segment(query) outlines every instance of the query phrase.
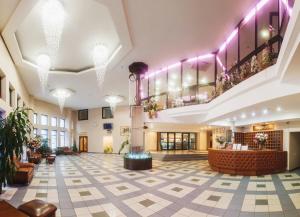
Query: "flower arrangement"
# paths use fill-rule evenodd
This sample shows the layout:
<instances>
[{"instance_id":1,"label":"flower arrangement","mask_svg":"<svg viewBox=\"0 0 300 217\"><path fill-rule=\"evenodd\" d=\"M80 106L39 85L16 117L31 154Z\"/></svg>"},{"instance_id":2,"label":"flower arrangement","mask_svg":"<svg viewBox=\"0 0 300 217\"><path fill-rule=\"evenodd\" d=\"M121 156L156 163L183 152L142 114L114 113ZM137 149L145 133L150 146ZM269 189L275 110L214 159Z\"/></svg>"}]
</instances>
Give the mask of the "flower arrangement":
<instances>
[{"instance_id":1,"label":"flower arrangement","mask_svg":"<svg viewBox=\"0 0 300 217\"><path fill-rule=\"evenodd\" d=\"M42 141L41 136L36 136L32 138L31 137L28 144L27 145L28 148L33 151L38 149L41 145Z\"/></svg>"},{"instance_id":2,"label":"flower arrangement","mask_svg":"<svg viewBox=\"0 0 300 217\"><path fill-rule=\"evenodd\" d=\"M255 136L254 142L255 142L259 145L259 149L262 149L266 142L268 138L268 134L264 133L257 133Z\"/></svg>"},{"instance_id":3,"label":"flower arrangement","mask_svg":"<svg viewBox=\"0 0 300 217\"><path fill-rule=\"evenodd\" d=\"M216 139L217 142L222 145L226 142L226 138L223 136L217 136Z\"/></svg>"},{"instance_id":4,"label":"flower arrangement","mask_svg":"<svg viewBox=\"0 0 300 217\"><path fill-rule=\"evenodd\" d=\"M158 105L155 99L153 98L151 98L147 104L146 103L145 110L149 113L149 117L150 119L155 118L157 117Z\"/></svg>"},{"instance_id":5,"label":"flower arrangement","mask_svg":"<svg viewBox=\"0 0 300 217\"><path fill-rule=\"evenodd\" d=\"M113 149L112 146L109 145L104 148L104 152L105 154L109 154L113 153Z\"/></svg>"}]
</instances>

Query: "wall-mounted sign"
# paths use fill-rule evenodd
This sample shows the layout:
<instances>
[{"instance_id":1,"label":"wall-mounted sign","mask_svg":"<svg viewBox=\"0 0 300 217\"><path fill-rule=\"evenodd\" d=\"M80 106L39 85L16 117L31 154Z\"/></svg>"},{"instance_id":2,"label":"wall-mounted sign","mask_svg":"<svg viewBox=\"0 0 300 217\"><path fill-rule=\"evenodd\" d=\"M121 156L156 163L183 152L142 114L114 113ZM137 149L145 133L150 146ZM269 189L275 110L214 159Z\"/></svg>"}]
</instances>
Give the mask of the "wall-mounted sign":
<instances>
[{"instance_id":1,"label":"wall-mounted sign","mask_svg":"<svg viewBox=\"0 0 300 217\"><path fill-rule=\"evenodd\" d=\"M268 131L273 130L275 129L275 125L273 124L262 124L258 125L253 125L253 131Z\"/></svg>"}]
</instances>

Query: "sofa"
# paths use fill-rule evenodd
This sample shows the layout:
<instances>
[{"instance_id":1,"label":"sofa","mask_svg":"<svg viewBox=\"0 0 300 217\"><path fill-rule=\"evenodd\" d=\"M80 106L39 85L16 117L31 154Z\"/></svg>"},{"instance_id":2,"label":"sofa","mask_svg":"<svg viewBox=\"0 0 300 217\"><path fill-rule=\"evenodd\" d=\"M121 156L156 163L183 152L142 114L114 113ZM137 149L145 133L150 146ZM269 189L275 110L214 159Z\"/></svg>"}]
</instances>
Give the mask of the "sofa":
<instances>
[{"instance_id":1,"label":"sofa","mask_svg":"<svg viewBox=\"0 0 300 217\"><path fill-rule=\"evenodd\" d=\"M14 159L16 160L14 161L16 169L15 174L12 180L12 184L17 184L28 185L31 181L33 177L34 173L34 164L32 163L23 163L18 160Z\"/></svg>"},{"instance_id":2,"label":"sofa","mask_svg":"<svg viewBox=\"0 0 300 217\"><path fill-rule=\"evenodd\" d=\"M27 154L28 162L36 164L39 164L41 162L42 156L41 154L30 151L32 150L27 150Z\"/></svg>"}]
</instances>

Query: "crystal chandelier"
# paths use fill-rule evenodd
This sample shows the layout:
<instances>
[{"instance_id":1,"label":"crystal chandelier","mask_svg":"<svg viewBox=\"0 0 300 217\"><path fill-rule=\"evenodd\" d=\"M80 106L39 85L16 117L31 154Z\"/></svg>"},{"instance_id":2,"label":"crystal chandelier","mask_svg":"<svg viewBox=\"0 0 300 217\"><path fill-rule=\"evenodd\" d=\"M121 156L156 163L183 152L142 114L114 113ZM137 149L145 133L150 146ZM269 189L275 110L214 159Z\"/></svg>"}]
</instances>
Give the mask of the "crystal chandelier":
<instances>
[{"instance_id":1,"label":"crystal chandelier","mask_svg":"<svg viewBox=\"0 0 300 217\"><path fill-rule=\"evenodd\" d=\"M97 79L99 87L101 87L104 81L106 70L107 65L108 61L108 52L107 48L103 44L99 44L94 47L93 54L93 60L95 68Z\"/></svg>"},{"instance_id":2,"label":"crystal chandelier","mask_svg":"<svg viewBox=\"0 0 300 217\"><path fill-rule=\"evenodd\" d=\"M115 95L109 95L105 96L105 101L109 103L112 113L113 112L115 111L116 105L124 100L124 97L123 96Z\"/></svg>"},{"instance_id":3,"label":"crystal chandelier","mask_svg":"<svg viewBox=\"0 0 300 217\"><path fill-rule=\"evenodd\" d=\"M66 99L70 97L74 92L72 90L63 88L60 88L52 90L50 92L53 97L57 98L59 106L61 112L62 114L63 110Z\"/></svg>"},{"instance_id":4,"label":"crystal chandelier","mask_svg":"<svg viewBox=\"0 0 300 217\"><path fill-rule=\"evenodd\" d=\"M40 55L39 55L37 59L37 69L41 85L43 91L45 91L47 84L48 76L51 65L50 57L48 55L44 54Z\"/></svg>"},{"instance_id":5,"label":"crystal chandelier","mask_svg":"<svg viewBox=\"0 0 300 217\"><path fill-rule=\"evenodd\" d=\"M48 51L52 60L53 62L58 52L61 37L64 25L65 12L63 6L60 1L56 0L47 0L43 6L42 13L42 20L43 28L47 45Z\"/></svg>"}]
</instances>

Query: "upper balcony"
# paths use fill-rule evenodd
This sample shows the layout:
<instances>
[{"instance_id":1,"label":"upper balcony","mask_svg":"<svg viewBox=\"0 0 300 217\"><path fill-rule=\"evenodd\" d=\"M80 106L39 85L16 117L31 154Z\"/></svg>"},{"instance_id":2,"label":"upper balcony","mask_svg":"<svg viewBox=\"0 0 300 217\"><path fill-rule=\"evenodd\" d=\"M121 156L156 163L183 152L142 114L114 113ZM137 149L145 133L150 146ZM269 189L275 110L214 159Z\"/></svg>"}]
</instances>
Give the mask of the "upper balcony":
<instances>
[{"instance_id":1,"label":"upper balcony","mask_svg":"<svg viewBox=\"0 0 300 217\"><path fill-rule=\"evenodd\" d=\"M293 0L289 1L283 0L261 0L239 23L223 44L217 49L210 53L191 58L185 59L154 72L148 73L142 81L142 86L141 93L144 104L151 99L155 99L160 110L185 106L208 103L236 85L245 80L276 63L289 20L291 12L291 8L294 4Z\"/></svg>"}]
</instances>

